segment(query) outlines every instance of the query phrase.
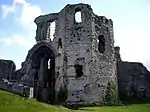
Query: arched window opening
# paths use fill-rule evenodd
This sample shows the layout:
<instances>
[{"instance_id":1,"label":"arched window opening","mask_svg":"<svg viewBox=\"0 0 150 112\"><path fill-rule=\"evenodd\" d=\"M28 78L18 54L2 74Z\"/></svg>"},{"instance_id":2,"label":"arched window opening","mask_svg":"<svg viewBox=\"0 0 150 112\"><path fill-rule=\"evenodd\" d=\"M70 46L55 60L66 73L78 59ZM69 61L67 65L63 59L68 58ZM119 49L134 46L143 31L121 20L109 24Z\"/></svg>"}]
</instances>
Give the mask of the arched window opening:
<instances>
[{"instance_id":1,"label":"arched window opening","mask_svg":"<svg viewBox=\"0 0 150 112\"><path fill-rule=\"evenodd\" d=\"M49 59L48 62L48 69L50 69L50 63L51 59Z\"/></svg>"},{"instance_id":2,"label":"arched window opening","mask_svg":"<svg viewBox=\"0 0 150 112\"><path fill-rule=\"evenodd\" d=\"M81 10L78 10L75 14L75 22L79 23L82 22L81 14Z\"/></svg>"},{"instance_id":3,"label":"arched window opening","mask_svg":"<svg viewBox=\"0 0 150 112\"><path fill-rule=\"evenodd\" d=\"M55 21L53 21L50 26L50 36L51 40L53 40L55 31Z\"/></svg>"},{"instance_id":4,"label":"arched window opening","mask_svg":"<svg viewBox=\"0 0 150 112\"><path fill-rule=\"evenodd\" d=\"M75 67L76 74L76 78L83 76L83 66L78 64L75 64L74 68Z\"/></svg>"},{"instance_id":5,"label":"arched window opening","mask_svg":"<svg viewBox=\"0 0 150 112\"><path fill-rule=\"evenodd\" d=\"M61 38L59 38L58 43L58 47L62 48L62 43Z\"/></svg>"},{"instance_id":6,"label":"arched window opening","mask_svg":"<svg viewBox=\"0 0 150 112\"><path fill-rule=\"evenodd\" d=\"M103 35L100 35L98 38L98 49L100 53L104 53L105 51L105 39Z\"/></svg>"}]
</instances>

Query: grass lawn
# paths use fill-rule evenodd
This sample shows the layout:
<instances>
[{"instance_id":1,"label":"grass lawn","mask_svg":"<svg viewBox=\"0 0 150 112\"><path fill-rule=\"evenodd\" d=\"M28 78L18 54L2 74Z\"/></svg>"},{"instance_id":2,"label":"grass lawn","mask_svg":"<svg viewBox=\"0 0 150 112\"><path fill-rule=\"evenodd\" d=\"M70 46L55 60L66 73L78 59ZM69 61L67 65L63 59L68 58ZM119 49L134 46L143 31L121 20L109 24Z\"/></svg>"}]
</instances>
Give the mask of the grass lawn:
<instances>
[{"instance_id":1,"label":"grass lawn","mask_svg":"<svg viewBox=\"0 0 150 112\"><path fill-rule=\"evenodd\" d=\"M82 108L78 110L70 110L66 108L57 106L53 106L42 103L40 103L33 99L25 99L21 97L8 92L2 91L0 91L0 112L150 112L150 103L148 104L135 104L128 106L109 107L108 106L96 107L90 107Z\"/></svg>"}]
</instances>

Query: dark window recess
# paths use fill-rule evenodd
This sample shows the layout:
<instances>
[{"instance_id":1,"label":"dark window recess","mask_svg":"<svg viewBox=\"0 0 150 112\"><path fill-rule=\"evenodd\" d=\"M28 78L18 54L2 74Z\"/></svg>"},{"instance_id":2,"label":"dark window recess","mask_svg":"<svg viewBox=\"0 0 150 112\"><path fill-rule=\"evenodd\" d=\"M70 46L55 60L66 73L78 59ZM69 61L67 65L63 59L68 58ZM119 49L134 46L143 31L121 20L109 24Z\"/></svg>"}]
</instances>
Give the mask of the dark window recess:
<instances>
[{"instance_id":1,"label":"dark window recess","mask_svg":"<svg viewBox=\"0 0 150 112\"><path fill-rule=\"evenodd\" d=\"M98 42L99 40L98 45L98 49L100 53L104 53L105 51L105 39L103 35L100 35L98 38Z\"/></svg>"},{"instance_id":2,"label":"dark window recess","mask_svg":"<svg viewBox=\"0 0 150 112\"><path fill-rule=\"evenodd\" d=\"M74 68L75 67L76 74L76 78L83 76L83 66L78 64L75 64Z\"/></svg>"},{"instance_id":3,"label":"dark window recess","mask_svg":"<svg viewBox=\"0 0 150 112\"><path fill-rule=\"evenodd\" d=\"M44 40L45 35L44 34L45 33L43 29L43 35L42 34Z\"/></svg>"},{"instance_id":4,"label":"dark window recess","mask_svg":"<svg viewBox=\"0 0 150 112\"><path fill-rule=\"evenodd\" d=\"M34 80L38 80L39 77L38 76L37 70L36 73L34 75Z\"/></svg>"},{"instance_id":5,"label":"dark window recess","mask_svg":"<svg viewBox=\"0 0 150 112\"><path fill-rule=\"evenodd\" d=\"M59 38L58 43L58 47L61 47L62 49L62 43L61 38Z\"/></svg>"}]
</instances>

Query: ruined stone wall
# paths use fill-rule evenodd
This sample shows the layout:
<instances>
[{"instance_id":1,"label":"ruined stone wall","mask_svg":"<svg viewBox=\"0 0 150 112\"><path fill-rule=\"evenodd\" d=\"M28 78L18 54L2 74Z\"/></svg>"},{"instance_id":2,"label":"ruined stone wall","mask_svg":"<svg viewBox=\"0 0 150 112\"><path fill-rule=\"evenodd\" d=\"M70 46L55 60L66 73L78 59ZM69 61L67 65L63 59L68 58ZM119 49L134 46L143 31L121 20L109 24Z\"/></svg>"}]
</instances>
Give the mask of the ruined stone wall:
<instances>
[{"instance_id":1,"label":"ruined stone wall","mask_svg":"<svg viewBox=\"0 0 150 112\"><path fill-rule=\"evenodd\" d=\"M78 101L85 101L84 86L87 84L89 84L89 78L88 78L90 74L89 69L90 56L91 56L90 52L91 52L91 15L91 10L89 5L78 4L78 5L67 5L63 13L65 13L65 20L64 24L65 28L65 38L64 36L65 42L65 51L64 49L66 59L67 59L66 67L67 71L66 71L68 82L67 80L68 92L68 97L67 101L75 102ZM82 71L79 72L83 72L82 76L78 77L77 76L75 65L79 65L82 66ZM78 11L81 12L81 17L82 21L78 23L75 20L75 15Z\"/></svg>"},{"instance_id":2,"label":"ruined stone wall","mask_svg":"<svg viewBox=\"0 0 150 112\"><path fill-rule=\"evenodd\" d=\"M10 60L2 60L1 58L0 63L0 88L1 90L5 90L13 93L18 94L23 96L25 92L26 91L29 96L29 87L26 87L18 83L21 75L21 74L17 72L20 70L16 71L16 66L14 62Z\"/></svg>"},{"instance_id":3,"label":"ruined stone wall","mask_svg":"<svg viewBox=\"0 0 150 112\"><path fill-rule=\"evenodd\" d=\"M65 61L64 52L64 39L65 31L64 33L65 25L63 25L65 18L62 16L65 14L61 13L51 13L49 14L40 16L35 19L35 23L37 24L36 37L37 44L34 46L41 46L41 43L43 44L42 46L45 46L49 48L49 50L53 50L52 51L55 56L54 55L55 61L55 94L57 100L57 94L61 86L64 86L64 77L63 79L65 72L65 68L66 70L64 59ZM24 79L28 80L28 78L31 79L31 75L30 77L29 74L34 74L32 73L33 69L33 65L31 65L31 69L29 70L26 69L29 67L22 67L26 70L21 70L24 71L26 75L22 77L23 81ZM52 32L50 32L51 23L54 22L55 22L55 30L53 42L50 38ZM38 76L39 76L41 81L43 80L42 78L44 74L43 72L39 73L39 69L38 71ZM35 48L33 47L28 54L28 55L33 54L30 52L35 52ZM28 62L28 57L25 62L25 64L27 60ZM28 71L31 72L31 73L26 72ZM37 49L39 48L40 51L40 47L37 48ZM43 67L41 66L43 69L44 67L43 65ZM53 74L48 74L51 75ZM40 52L42 52L41 50ZM46 52L45 53L46 55ZM31 60L32 62L32 59ZM28 63L27 64L28 66Z\"/></svg>"},{"instance_id":4,"label":"ruined stone wall","mask_svg":"<svg viewBox=\"0 0 150 112\"><path fill-rule=\"evenodd\" d=\"M4 90L10 92L23 96L29 97L30 89L30 87L25 86L16 82L14 83L13 83L6 79L0 79L0 90Z\"/></svg>"},{"instance_id":5,"label":"ruined stone wall","mask_svg":"<svg viewBox=\"0 0 150 112\"><path fill-rule=\"evenodd\" d=\"M36 37L35 38L37 42L45 40L50 41L51 41L50 36L51 31L50 33L50 31L51 23L57 19L58 17L58 13L49 13L51 14L43 15L42 15L36 18L34 22L36 23L37 27L36 33Z\"/></svg>"},{"instance_id":6,"label":"ruined stone wall","mask_svg":"<svg viewBox=\"0 0 150 112\"><path fill-rule=\"evenodd\" d=\"M16 67L14 62L10 60L2 60L1 58L0 63L0 78L4 78L11 79L13 77Z\"/></svg>"},{"instance_id":7,"label":"ruined stone wall","mask_svg":"<svg viewBox=\"0 0 150 112\"><path fill-rule=\"evenodd\" d=\"M57 53L56 54L55 64L56 64L55 70L56 80L55 86L56 94L56 98L57 96L58 91L59 93L60 88L65 86L67 85L66 82L67 81L66 74L67 76L66 71L66 67L67 59L65 55L66 55L65 48L66 50L65 46L66 42L65 44L65 33L66 35L65 28L65 21L66 23L65 19L66 20L65 16L66 14L63 10L62 8L62 12L61 10L57 19L56 21L55 19L55 31L54 35L53 44L55 48Z\"/></svg>"},{"instance_id":8,"label":"ruined stone wall","mask_svg":"<svg viewBox=\"0 0 150 112\"><path fill-rule=\"evenodd\" d=\"M121 63L121 61L117 63L117 65L118 71L117 69L118 75L118 85L120 96L122 99L125 98L132 97L130 98L135 97L136 99L138 98L145 99L149 99L150 97L150 73L142 63L134 62L126 62L122 61Z\"/></svg>"},{"instance_id":9,"label":"ruined stone wall","mask_svg":"<svg viewBox=\"0 0 150 112\"><path fill-rule=\"evenodd\" d=\"M113 26L113 21L103 16L99 16L94 14L90 5L80 3L82 4L69 5L71 4L66 5L59 13L51 13L46 15L42 15L36 18L35 22L37 26L36 35L35 39L37 43L30 49L27 56L25 60L22 64L22 69L15 71L15 64L11 61L4 60L0 60L0 78L15 79L17 80L17 84L21 83L30 86L29 82L35 80L35 76L37 76L38 81L44 81L43 78L47 79L49 75L55 75L55 94L56 100L61 87L63 88L67 87L68 97L66 101L69 102L86 102L90 103L95 102L103 102L106 92L107 85L109 81L113 81L114 84L118 85L119 92L120 94L124 93L127 97L134 93L131 90L134 88L138 96L140 97L144 95L148 98L150 98L150 73L141 63L125 62L121 60L120 51L120 47L114 47ZM14 83L7 81L8 82L0 81L0 88L12 91L16 91L22 94L24 86L14 85ZM48 63L47 62L49 58L54 59L55 63L54 74L52 73L46 72ZM53 42L50 38L50 28L52 22L55 22L55 30ZM44 99L48 98L49 93L51 90L45 87L43 89L41 94ZM75 16L77 12L81 12L81 22L77 22ZM39 89L38 87L33 88L35 89ZM13 90L14 87L17 90ZM35 93L39 93L39 90L38 91ZM46 74L47 76L43 76ZM31 86L35 86L34 84Z\"/></svg>"},{"instance_id":10,"label":"ruined stone wall","mask_svg":"<svg viewBox=\"0 0 150 112\"><path fill-rule=\"evenodd\" d=\"M50 49L55 52L55 84L56 98L58 92L61 87L67 87L68 93L68 97L67 101L70 102L86 101L87 102L98 102L103 101L103 99L108 81L113 80L116 84L116 73L115 75L116 69L114 57L114 45L113 30L113 26L112 21L104 17L98 16L94 14L90 5L86 4L80 4L68 5L58 13L52 13L45 15L40 16L35 19L35 23L37 24L36 38L37 44L29 52L25 62L21 70L20 71L25 75L21 79L25 81L32 80L35 71L33 66L30 62L30 54L33 58L37 56L33 56L35 51L41 48L39 47L50 45ZM98 46L98 39L100 35L103 35L105 40L104 53L100 53ZM50 28L52 22L55 22L55 29L54 38L52 42L50 39ZM78 12L81 12L81 22L77 22L74 15ZM42 78L42 73L38 75Z\"/></svg>"},{"instance_id":11,"label":"ruined stone wall","mask_svg":"<svg viewBox=\"0 0 150 112\"><path fill-rule=\"evenodd\" d=\"M116 84L117 83L116 70L116 62L114 56L114 44L113 29L113 25L112 21L103 16L98 16L94 14L92 14L92 47L91 52L92 50L92 55L90 69L91 73L89 77L90 81L90 85L87 85L90 87L86 90L90 91L88 95L87 94L88 99L90 96L94 99L92 99L93 100L103 101L103 99L105 96L106 89L107 87L108 81L112 81ZM100 41L104 41L104 44L101 44L104 46L100 46L99 48ZM92 91L94 95L92 97ZM102 38L104 40L99 40ZM95 90L97 91L93 91L93 88ZM91 99L90 98L89 100L91 101ZM96 94L96 95L94 94L95 92Z\"/></svg>"},{"instance_id":12,"label":"ruined stone wall","mask_svg":"<svg viewBox=\"0 0 150 112\"><path fill-rule=\"evenodd\" d=\"M63 68L63 71L58 73L62 73L63 79L67 83L68 91L68 97L67 101L75 102L78 101L86 101L91 102L100 101L104 100L102 98L105 94L106 87L109 80L116 79L116 64L114 58L114 49L113 30L112 21L108 20L104 17L99 17L93 14L92 10L90 6L86 4L77 4L75 5L67 5L59 14L56 24L56 30L55 37L53 41L54 45L56 45L57 46L59 38L61 38L63 46L62 49L57 48L55 49L60 49L56 52L61 52L61 55L57 56L56 59L56 64L58 63L60 70ZM105 36L105 53L103 54L99 53L97 45L97 36L101 34ZM76 22L75 17L76 12L81 12L81 22ZM83 69L79 72L83 72L82 76L78 77L77 68L76 66L79 66ZM95 21L92 19L95 18L99 20ZM63 67L60 67L60 66L62 62ZM99 26L99 29L94 28ZM58 68L55 69L58 71Z\"/></svg>"},{"instance_id":13,"label":"ruined stone wall","mask_svg":"<svg viewBox=\"0 0 150 112\"><path fill-rule=\"evenodd\" d=\"M120 95L121 100L126 100L145 99L143 100L148 99L146 100L150 99L150 73L147 69L142 63L136 62L131 62L123 61L121 60L120 51L120 47L116 46L118 47L115 47L115 57L117 61L117 71L118 87L119 97Z\"/></svg>"},{"instance_id":14,"label":"ruined stone wall","mask_svg":"<svg viewBox=\"0 0 150 112\"><path fill-rule=\"evenodd\" d=\"M120 48L121 47L117 46L114 48L115 52L115 57L116 61L122 61L120 53Z\"/></svg>"},{"instance_id":15,"label":"ruined stone wall","mask_svg":"<svg viewBox=\"0 0 150 112\"><path fill-rule=\"evenodd\" d=\"M89 65L91 57L92 52L91 51L92 40L91 39L92 35L91 24L91 17L92 11L90 6L88 5L79 4L77 5L68 5L63 9L60 12L55 19L51 20L50 17L51 14L41 16L35 19L36 24L39 25L37 24L48 23L45 21L51 21L49 22L55 21L56 26L55 27L55 32L53 41L52 41L54 49L56 50L55 63L55 75L56 81L55 85L56 93L58 92L61 86L67 86L68 90L68 101L72 101L73 102L75 101L86 100L84 96L85 96L83 92L84 90L84 85L89 84L89 80L88 76L91 74L89 70ZM83 76L78 78L76 78L76 70L75 66L76 64L81 65L83 68ZM80 23L75 22L75 13L79 11L81 11L82 17L82 22ZM37 28L37 35L36 37L39 41L41 37L41 33L39 37L38 38L39 32L43 32L38 30L43 28ZM61 46L59 43L61 40ZM51 18L55 18L53 17L51 16Z\"/></svg>"},{"instance_id":16,"label":"ruined stone wall","mask_svg":"<svg viewBox=\"0 0 150 112\"><path fill-rule=\"evenodd\" d=\"M66 65L65 50L64 52L65 48L65 14L62 10L60 13L51 13L47 15L40 16L35 19L35 24L36 22L37 26L38 27L38 24L42 24L44 22L46 25L45 32L47 32L46 34L46 38L43 38L43 40L49 41L50 35L51 32L50 31L51 23L54 22L55 22L55 30L54 37L53 41L50 41L52 45L56 52L55 53L55 83L56 97L57 95L57 94L61 86L64 86L64 83L65 79L64 78L66 74ZM37 31L36 36L38 42L38 40L42 41L39 39L41 36L42 29L43 28L37 28Z\"/></svg>"}]
</instances>

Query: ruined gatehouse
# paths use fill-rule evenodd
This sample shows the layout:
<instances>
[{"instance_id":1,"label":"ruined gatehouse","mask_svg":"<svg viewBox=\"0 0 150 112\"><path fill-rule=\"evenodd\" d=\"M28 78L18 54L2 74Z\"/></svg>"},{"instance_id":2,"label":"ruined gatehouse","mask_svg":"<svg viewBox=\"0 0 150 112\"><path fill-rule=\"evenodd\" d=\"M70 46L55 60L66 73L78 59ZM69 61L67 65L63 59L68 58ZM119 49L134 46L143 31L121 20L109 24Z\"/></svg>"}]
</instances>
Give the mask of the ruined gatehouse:
<instances>
[{"instance_id":1,"label":"ruined gatehouse","mask_svg":"<svg viewBox=\"0 0 150 112\"><path fill-rule=\"evenodd\" d=\"M87 4L80 3L72 5L68 4L58 13L51 13L46 15L42 15L36 18L34 22L35 22L37 26L36 35L36 43L29 51L27 56L25 60L22 64L22 68L9 74L7 79L11 81L10 79L17 80L17 83L20 83L29 87L33 87L34 92L33 97L40 101L49 102L54 102L58 100L58 95L61 89L67 90L67 94L65 102L86 102L90 103L97 102L103 102L107 91L108 82L113 82L116 87L116 92L122 92L129 96L130 96L130 90L133 86L139 92L141 87L147 92L143 93L149 98L149 86L150 74L147 70L142 64L138 63L122 62L119 51L121 49L118 47L114 47L113 23L111 19L107 19L107 18L103 16L99 16L93 13L91 6ZM51 40L50 33L51 22L55 22L55 31L53 40ZM75 19L75 15L77 12L81 12L81 22L77 22ZM137 77L133 69L139 69ZM1 73L5 72L3 69Z\"/></svg>"}]
</instances>

